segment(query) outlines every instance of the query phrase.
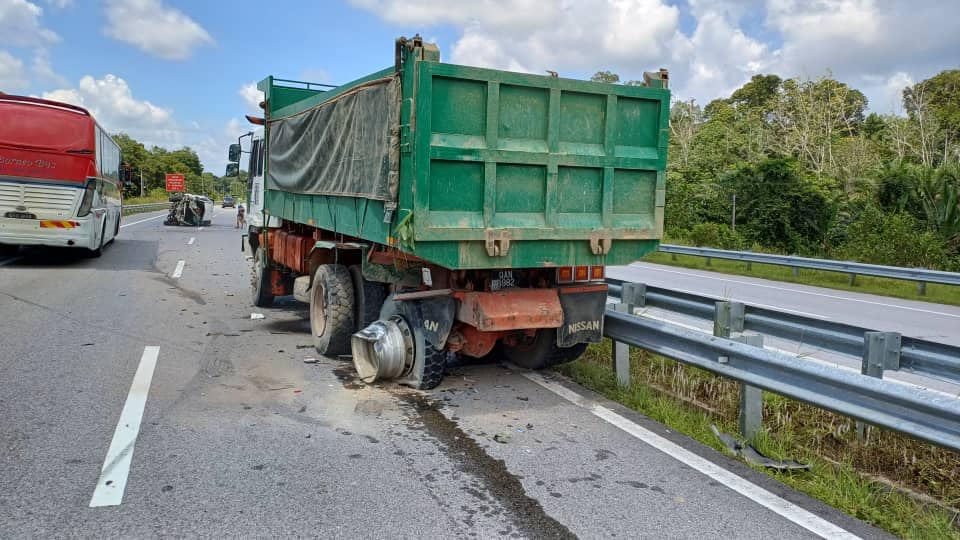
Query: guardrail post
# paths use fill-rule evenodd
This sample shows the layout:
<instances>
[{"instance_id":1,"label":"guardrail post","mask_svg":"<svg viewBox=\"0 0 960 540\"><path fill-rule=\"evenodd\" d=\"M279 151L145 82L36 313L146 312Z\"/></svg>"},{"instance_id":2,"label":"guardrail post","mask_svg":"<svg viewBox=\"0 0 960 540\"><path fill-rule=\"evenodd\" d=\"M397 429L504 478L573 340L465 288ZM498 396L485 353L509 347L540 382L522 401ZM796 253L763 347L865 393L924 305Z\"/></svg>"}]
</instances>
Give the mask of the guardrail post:
<instances>
[{"instance_id":1,"label":"guardrail post","mask_svg":"<svg viewBox=\"0 0 960 540\"><path fill-rule=\"evenodd\" d=\"M633 308L640 307L645 307L646 284L641 283L626 283L626 282L621 285L621 303L628 304Z\"/></svg>"},{"instance_id":2,"label":"guardrail post","mask_svg":"<svg viewBox=\"0 0 960 540\"><path fill-rule=\"evenodd\" d=\"M672 261L676 261L677 259L677 254L675 253L671 253L671 259Z\"/></svg>"},{"instance_id":3,"label":"guardrail post","mask_svg":"<svg viewBox=\"0 0 960 540\"><path fill-rule=\"evenodd\" d=\"M922 281L921 281L919 282L918 283L918 290L917 294L921 296L925 296L926 292L926 282Z\"/></svg>"},{"instance_id":4,"label":"guardrail post","mask_svg":"<svg viewBox=\"0 0 960 540\"><path fill-rule=\"evenodd\" d=\"M618 342L613 340L613 361L618 384L621 386L626 387L630 385L630 346L625 343ZM622 301L614 306L615 311L625 313L633 314L633 305ZM627 298L625 288L623 298Z\"/></svg>"},{"instance_id":5,"label":"guardrail post","mask_svg":"<svg viewBox=\"0 0 960 540\"><path fill-rule=\"evenodd\" d=\"M792 275L794 278L798 278L800 273L800 271L799 267L793 266L792 269Z\"/></svg>"},{"instance_id":6,"label":"guardrail post","mask_svg":"<svg viewBox=\"0 0 960 540\"><path fill-rule=\"evenodd\" d=\"M884 370L889 369L895 370L899 369L902 336L898 333L892 332L879 332L871 331L864 333L864 344L861 373L868 376L882 379ZM856 425L858 440L865 440L866 434L866 424L857 420Z\"/></svg>"},{"instance_id":7,"label":"guardrail post","mask_svg":"<svg viewBox=\"0 0 960 540\"><path fill-rule=\"evenodd\" d=\"M714 326L713 335L730 339L734 333L742 332L744 328L744 321L745 309L744 304L739 302L718 301L715 303Z\"/></svg>"},{"instance_id":8,"label":"guardrail post","mask_svg":"<svg viewBox=\"0 0 960 540\"><path fill-rule=\"evenodd\" d=\"M856 284L856 280L857 274L853 273L849 274L848 286L855 286Z\"/></svg>"},{"instance_id":9,"label":"guardrail post","mask_svg":"<svg viewBox=\"0 0 960 540\"><path fill-rule=\"evenodd\" d=\"M740 434L751 441L762 428L763 408L763 391L759 388L742 383L740 383L740 400L738 422ZM741 335L731 338L735 341L741 342L754 347L763 347L763 335Z\"/></svg>"},{"instance_id":10,"label":"guardrail post","mask_svg":"<svg viewBox=\"0 0 960 540\"><path fill-rule=\"evenodd\" d=\"M711 257L706 257L705 260L705 266L709 267L710 265L711 267Z\"/></svg>"}]
</instances>

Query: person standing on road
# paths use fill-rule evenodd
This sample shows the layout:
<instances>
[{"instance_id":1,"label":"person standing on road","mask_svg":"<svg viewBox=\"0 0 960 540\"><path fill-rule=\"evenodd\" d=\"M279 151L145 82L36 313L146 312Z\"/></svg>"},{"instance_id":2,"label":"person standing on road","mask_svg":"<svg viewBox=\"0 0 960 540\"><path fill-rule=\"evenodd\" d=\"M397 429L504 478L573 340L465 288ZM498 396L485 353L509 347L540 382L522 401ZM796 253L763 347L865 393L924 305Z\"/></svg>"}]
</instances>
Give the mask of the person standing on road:
<instances>
[{"instance_id":1,"label":"person standing on road","mask_svg":"<svg viewBox=\"0 0 960 540\"><path fill-rule=\"evenodd\" d=\"M242 204L238 204L237 211L236 225L235 228L239 228L245 225L245 210Z\"/></svg>"}]
</instances>

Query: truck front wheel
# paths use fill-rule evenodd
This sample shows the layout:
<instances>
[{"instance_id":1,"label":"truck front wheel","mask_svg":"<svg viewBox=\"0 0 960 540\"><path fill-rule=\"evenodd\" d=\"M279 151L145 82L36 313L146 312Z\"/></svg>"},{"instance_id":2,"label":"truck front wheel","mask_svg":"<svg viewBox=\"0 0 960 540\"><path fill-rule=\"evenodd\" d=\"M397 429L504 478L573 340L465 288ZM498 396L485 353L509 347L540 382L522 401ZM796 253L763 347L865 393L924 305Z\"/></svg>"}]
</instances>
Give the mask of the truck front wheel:
<instances>
[{"instance_id":1,"label":"truck front wheel","mask_svg":"<svg viewBox=\"0 0 960 540\"><path fill-rule=\"evenodd\" d=\"M350 354L351 338L354 331L354 289L351 275L347 267L339 264L324 264L317 268L312 281L310 300L310 317L314 346L319 354L330 356Z\"/></svg>"},{"instance_id":2,"label":"truck front wheel","mask_svg":"<svg viewBox=\"0 0 960 540\"><path fill-rule=\"evenodd\" d=\"M270 273L267 264L267 256L264 249L257 249L254 256L251 280L252 298L253 305L257 307L268 307L272 305L274 298L272 292L270 281Z\"/></svg>"},{"instance_id":3,"label":"truck front wheel","mask_svg":"<svg viewBox=\"0 0 960 540\"><path fill-rule=\"evenodd\" d=\"M521 367L534 370L541 369L575 360L584 353L588 344L582 343L566 348L561 348L556 345L556 329L540 329L532 336L520 336L514 345L508 345L502 342L497 345L501 356L506 360Z\"/></svg>"}]
</instances>

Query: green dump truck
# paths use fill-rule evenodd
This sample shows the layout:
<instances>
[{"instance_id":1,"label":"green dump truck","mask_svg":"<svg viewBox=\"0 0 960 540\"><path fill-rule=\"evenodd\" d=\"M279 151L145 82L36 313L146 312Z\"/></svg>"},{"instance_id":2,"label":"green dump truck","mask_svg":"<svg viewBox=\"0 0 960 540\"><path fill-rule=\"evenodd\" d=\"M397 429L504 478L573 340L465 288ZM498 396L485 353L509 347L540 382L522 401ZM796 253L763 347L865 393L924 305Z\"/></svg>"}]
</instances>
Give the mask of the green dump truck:
<instances>
[{"instance_id":1,"label":"green dump truck","mask_svg":"<svg viewBox=\"0 0 960 540\"><path fill-rule=\"evenodd\" d=\"M282 294L309 302L312 333L317 351L327 356L350 355L362 380L392 379L424 390L438 385L454 356L481 358L493 354L533 370L574 359L592 342L601 341L606 297L604 266L630 263L656 249L662 232L669 107L666 70L645 74L645 86L614 85L440 63L438 48L417 38L397 40L393 66L335 88L268 77L258 84L264 95L264 132L253 148L263 183L261 224L248 239L254 253L253 302L263 307ZM251 192L251 209L260 197Z\"/></svg>"}]
</instances>

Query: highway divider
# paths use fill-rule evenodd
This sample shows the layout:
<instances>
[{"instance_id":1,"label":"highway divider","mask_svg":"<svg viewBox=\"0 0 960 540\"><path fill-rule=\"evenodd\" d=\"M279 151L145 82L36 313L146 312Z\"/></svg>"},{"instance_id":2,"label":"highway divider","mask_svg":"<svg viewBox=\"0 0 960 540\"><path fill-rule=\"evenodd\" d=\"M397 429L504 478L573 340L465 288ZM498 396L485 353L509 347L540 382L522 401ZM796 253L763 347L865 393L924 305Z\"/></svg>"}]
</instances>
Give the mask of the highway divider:
<instances>
[{"instance_id":1,"label":"highway divider","mask_svg":"<svg viewBox=\"0 0 960 540\"><path fill-rule=\"evenodd\" d=\"M637 347L739 381L741 385L740 427L745 436L752 437L760 427L762 419L762 390L769 391L873 425L907 435L960 452L960 399L940 392L881 379L884 370L911 371L960 383L960 349L954 347L846 325L758 308L751 306L615 280L608 280L611 296L620 297L621 303L606 310L604 334L614 340L614 365L620 384L629 385L629 346ZM745 333L747 330L812 344L847 354L859 350L864 361L861 373L762 348L762 335ZM713 335L633 314L635 308L649 306L715 321Z\"/></svg>"}]
</instances>

